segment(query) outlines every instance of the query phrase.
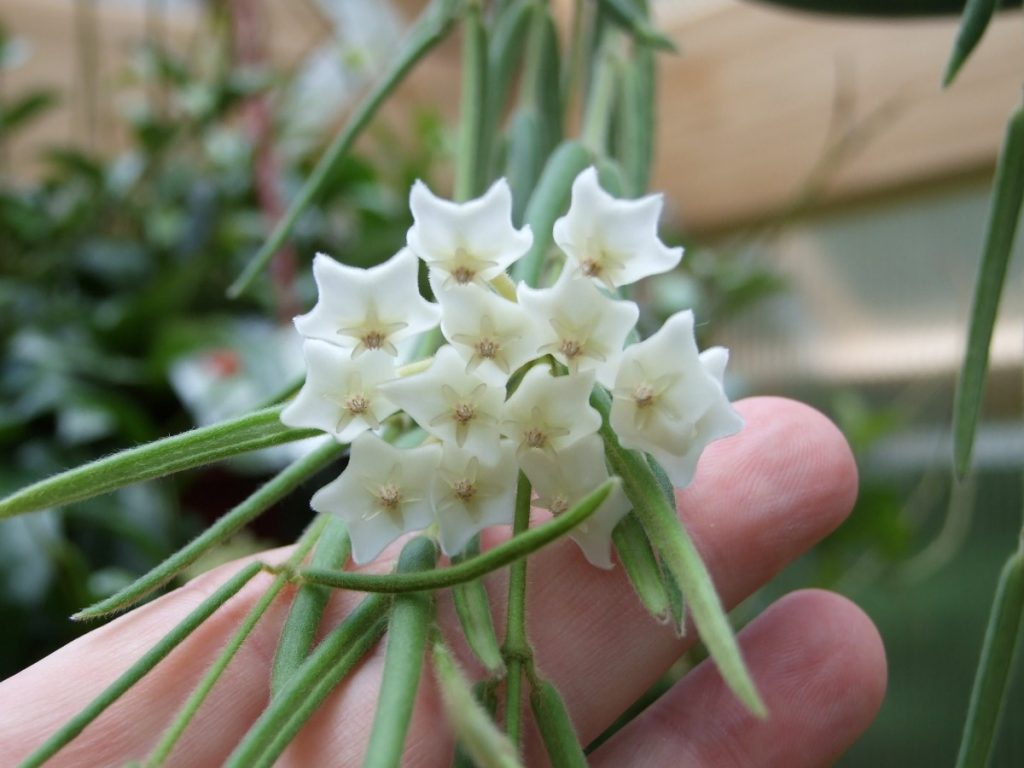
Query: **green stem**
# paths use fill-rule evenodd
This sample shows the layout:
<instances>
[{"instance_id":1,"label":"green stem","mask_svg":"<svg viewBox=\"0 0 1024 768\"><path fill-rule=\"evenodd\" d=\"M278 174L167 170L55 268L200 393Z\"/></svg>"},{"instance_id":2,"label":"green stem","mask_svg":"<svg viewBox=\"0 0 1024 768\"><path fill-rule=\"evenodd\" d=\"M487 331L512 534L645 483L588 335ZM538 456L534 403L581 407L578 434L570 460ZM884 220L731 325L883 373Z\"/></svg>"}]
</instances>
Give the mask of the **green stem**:
<instances>
[{"instance_id":1,"label":"green stem","mask_svg":"<svg viewBox=\"0 0 1024 768\"><path fill-rule=\"evenodd\" d=\"M145 766L160 766L167 760L177 742L222 674L271 604L287 584L287 580L283 575L279 575L249 613L218 657L191 694L146 761ZM321 534L330 517L322 514L316 518L301 538L288 562L294 566L300 564Z\"/></svg>"},{"instance_id":2,"label":"green stem","mask_svg":"<svg viewBox=\"0 0 1024 768\"><path fill-rule=\"evenodd\" d=\"M606 498L617 481L613 478L607 481L589 494L568 511L539 526L532 528L478 556L448 567L418 573L378 574L339 572L308 568L299 570L296 575L298 581L364 592L397 593L439 590L479 578L526 556L564 535L594 512Z\"/></svg>"},{"instance_id":3,"label":"green stem","mask_svg":"<svg viewBox=\"0 0 1024 768\"><path fill-rule=\"evenodd\" d=\"M64 505L96 496L130 484L163 476L244 453L322 434L317 430L288 428L279 419L282 406L277 406L205 427L198 428L123 451L37 482L0 501L0 519L46 508Z\"/></svg>"},{"instance_id":4,"label":"green stem","mask_svg":"<svg viewBox=\"0 0 1024 768\"><path fill-rule=\"evenodd\" d=\"M226 514L194 540L143 576L114 595L82 610L71 617L75 620L94 619L128 607L170 580L211 548L221 543L289 493L310 476L346 451L346 446L329 441L293 463Z\"/></svg>"},{"instance_id":5,"label":"green stem","mask_svg":"<svg viewBox=\"0 0 1024 768\"><path fill-rule=\"evenodd\" d=\"M434 615L435 603L433 595L410 593L396 596L389 624L383 672L378 700L363 768L399 768L421 677L425 650ZM400 556L397 572L410 573L434 568L439 551L433 541L425 537L418 537L406 544Z\"/></svg>"},{"instance_id":6,"label":"green stem","mask_svg":"<svg viewBox=\"0 0 1024 768\"><path fill-rule=\"evenodd\" d=\"M521 743L522 693L522 682L524 666L529 664L532 654L525 628L526 571L527 559L516 562L509 570L506 634L503 650L507 668L506 685L505 730L509 740L518 747ZM531 486L524 473L519 472L512 541L525 534L529 527L531 504Z\"/></svg>"},{"instance_id":7,"label":"green stem","mask_svg":"<svg viewBox=\"0 0 1024 768\"><path fill-rule=\"evenodd\" d=\"M262 569L261 563L251 563L233 576L204 601L108 687L39 748L23 761L20 768L34 768L41 765L70 742L104 711L149 672L219 608L233 596Z\"/></svg>"},{"instance_id":8,"label":"green stem","mask_svg":"<svg viewBox=\"0 0 1024 768\"><path fill-rule=\"evenodd\" d=\"M334 662L314 684L311 691L299 704L285 725L274 735L273 739L258 760L245 768L271 768L279 757L314 713L319 709L324 700L348 675L382 637L387 627L387 621L381 618L365 632L353 640L338 660Z\"/></svg>"},{"instance_id":9,"label":"green stem","mask_svg":"<svg viewBox=\"0 0 1024 768\"><path fill-rule=\"evenodd\" d=\"M251 768L257 765L271 763L283 750L337 683L344 678L355 664L376 640L378 630L392 600L383 595L369 595L355 608L336 629L329 633L266 709L226 761L227 768Z\"/></svg>"},{"instance_id":10,"label":"green stem","mask_svg":"<svg viewBox=\"0 0 1024 768\"><path fill-rule=\"evenodd\" d=\"M319 585L303 585L299 590L291 607L280 637L271 672L271 697L276 696L305 660L312 646L325 608L332 590ZM341 569L349 557L351 547L347 528L341 519L332 515L325 515L326 526L317 543L311 565L318 568ZM297 567L301 560L294 563Z\"/></svg>"},{"instance_id":11,"label":"green stem","mask_svg":"<svg viewBox=\"0 0 1024 768\"><path fill-rule=\"evenodd\" d=\"M485 86L488 81L488 65L486 33L481 18L479 3L473 1L468 7L463 23L463 55L458 149L456 159L455 200L465 201L475 197L479 193L481 160L486 155L483 146L486 140L482 133L486 97Z\"/></svg>"},{"instance_id":12,"label":"green stem","mask_svg":"<svg viewBox=\"0 0 1024 768\"><path fill-rule=\"evenodd\" d=\"M478 579L453 587L452 598L462 630L468 644L477 658L491 674L499 674L504 670L500 647L495 632L488 595L483 581ZM469 543L463 553L452 558L452 563L456 564L480 555L479 537L475 536Z\"/></svg>"},{"instance_id":13,"label":"green stem","mask_svg":"<svg viewBox=\"0 0 1024 768\"><path fill-rule=\"evenodd\" d=\"M345 156L355 140L370 121L384 101L420 59L444 38L454 22L461 4L455 0L436 0L420 17L399 54L377 85L365 97L340 133L336 136L265 243L249 262L243 272L228 289L228 296L235 299L245 291L289 236L299 217L312 203L329 181L337 165Z\"/></svg>"}]
</instances>

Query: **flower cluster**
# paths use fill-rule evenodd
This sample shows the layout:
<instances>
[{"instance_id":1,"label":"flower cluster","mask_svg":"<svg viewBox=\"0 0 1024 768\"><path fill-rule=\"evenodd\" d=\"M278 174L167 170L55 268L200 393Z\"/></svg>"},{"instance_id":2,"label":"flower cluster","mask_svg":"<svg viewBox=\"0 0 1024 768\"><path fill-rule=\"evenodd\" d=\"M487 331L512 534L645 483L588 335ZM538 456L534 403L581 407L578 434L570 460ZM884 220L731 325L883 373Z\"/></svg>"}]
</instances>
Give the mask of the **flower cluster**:
<instances>
[{"instance_id":1,"label":"flower cluster","mask_svg":"<svg viewBox=\"0 0 1024 768\"><path fill-rule=\"evenodd\" d=\"M559 515L608 478L598 414L589 401L597 384L612 391L611 424L623 446L648 452L662 464L676 487L690 483L701 451L709 442L737 431L742 424L721 388L728 353L720 347L698 353L691 312L676 313L651 338L626 346L639 315L637 304L615 297L617 288L677 266L683 249L666 247L657 236L661 196L621 201L604 192L592 167L574 180L569 211L554 224L553 239L566 257L560 276L549 288L514 286L504 271L531 248L533 233L512 224L510 187L501 179L479 198L461 205L435 197L421 181L413 185L410 202L414 220L405 248L381 265L363 271L318 254L312 267L320 298L312 310L294 321L303 338L308 379L280 418L290 426L319 428L352 445L349 464L339 477L313 495L314 510L339 514L348 524L356 563L369 562L402 533L434 526L445 554L457 555L482 528L512 522L519 469L525 473L537 496L535 503ZM593 564L610 568L610 533L630 506L619 489L572 536ZM429 436L416 447L396 447L378 436L383 422L401 409ZM417 353L438 327L445 341L429 359L401 365ZM418 288L419 259L426 263L437 304L423 299Z\"/></svg>"}]
</instances>

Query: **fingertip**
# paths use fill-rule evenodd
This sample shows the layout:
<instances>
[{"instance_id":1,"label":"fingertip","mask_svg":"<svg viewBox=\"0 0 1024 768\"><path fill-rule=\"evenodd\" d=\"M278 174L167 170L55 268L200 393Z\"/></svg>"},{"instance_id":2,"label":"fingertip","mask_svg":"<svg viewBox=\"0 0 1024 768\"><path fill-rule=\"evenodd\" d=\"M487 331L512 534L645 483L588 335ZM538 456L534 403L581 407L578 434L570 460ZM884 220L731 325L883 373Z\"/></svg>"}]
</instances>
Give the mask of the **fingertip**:
<instances>
[{"instance_id":1,"label":"fingertip","mask_svg":"<svg viewBox=\"0 0 1024 768\"><path fill-rule=\"evenodd\" d=\"M887 663L883 641L873 621L859 606L844 596L821 589L807 589L788 594L774 604L762 615L767 627L778 625L776 645L793 648L796 655L793 673L803 680L813 680L826 689L834 688L837 695L841 692L851 715L866 726L876 715L884 698L887 686Z\"/></svg>"}]
</instances>

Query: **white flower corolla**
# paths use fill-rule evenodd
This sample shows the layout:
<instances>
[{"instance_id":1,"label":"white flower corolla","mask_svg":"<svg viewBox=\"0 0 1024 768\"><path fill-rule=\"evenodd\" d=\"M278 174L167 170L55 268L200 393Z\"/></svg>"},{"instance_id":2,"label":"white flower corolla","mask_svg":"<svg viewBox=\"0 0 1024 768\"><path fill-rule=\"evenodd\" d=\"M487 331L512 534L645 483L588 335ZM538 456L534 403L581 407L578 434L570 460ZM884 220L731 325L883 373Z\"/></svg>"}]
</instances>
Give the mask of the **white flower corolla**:
<instances>
[{"instance_id":1,"label":"white flower corolla","mask_svg":"<svg viewBox=\"0 0 1024 768\"><path fill-rule=\"evenodd\" d=\"M443 551L450 556L460 553L473 536L489 526L513 523L518 471L513 444L502 440L498 462L486 464L475 455L452 444L444 444L440 468L435 474L431 489L431 496Z\"/></svg>"},{"instance_id":2,"label":"white flower corolla","mask_svg":"<svg viewBox=\"0 0 1024 768\"><path fill-rule=\"evenodd\" d=\"M397 411L399 407L378 391L378 385L395 377L394 358L381 351L370 351L358 357L352 357L349 351L316 339L306 339L303 344L303 353L306 363L306 380L298 394L281 412L281 421L288 426L320 429L331 434L339 442L350 442L358 435L366 430L378 428L383 420Z\"/></svg>"},{"instance_id":3,"label":"white flower corolla","mask_svg":"<svg viewBox=\"0 0 1024 768\"><path fill-rule=\"evenodd\" d=\"M420 180L414 183L409 197L414 223L407 236L408 246L433 269L445 274L444 284L485 283L503 272L529 249L532 243L532 235L529 226L516 230L511 221L512 201L510 188L504 179L498 179L482 197L461 204L438 198Z\"/></svg>"},{"instance_id":4,"label":"white flower corolla","mask_svg":"<svg viewBox=\"0 0 1024 768\"><path fill-rule=\"evenodd\" d=\"M553 456L584 436L595 433L601 425L601 417L588 401L594 384L593 372L558 377L552 376L545 366L536 366L527 371L515 392L506 402L501 430L503 434L512 440L520 457L529 450L539 450Z\"/></svg>"},{"instance_id":5,"label":"white flower corolla","mask_svg":"<svg viewBox=\"0 0 1024 768\"><path fill-rule=\"evenodd\" d=\"M607 479L609 475L605 462L603 441L595 434L581 439L559 453L557 459L539 451L531 451L521 456L520 463L537 496L533 505L550 510L555 515L564 513ZM570 535L580 547L587 559L597 567L612 568L611 545L612 533L617 524L630 511L630 505L620 485L616 485L610 494L596 511L586 520L573 529Z\"/></svg>"},{"instance_id":6,"label":"white flower corolla","mask_svg":"<svg viewBox=\"0 0 1024 768\"><path fill-rule=\"evenodd\" d=\"M364 433L353 441L348 465L338 478L317 491L311 499L311 507L318 512L336 514L346 522L352 543L353 560L359 565L373 560L389 544L405 533L426 528L433 523L433 512L430 500L430 484L440 462L440 446L435 444L400 450L369 433Z\"/></svg>"},{"instance_id":7,"label":"white flower corolla","mask_svg":"<svg viewBox=\"0 0 1024 768\"><path fill-rule=\"evenodd\" d=\"M604 294L590 281L565 270L553 286L542 289L531 288L522 283L518 287L519 302L536 323L542 341L536 352L537 356L549 353L575 373L594 369L599 381L607 386L611 386L626 337L635 325L639 314L638 306L632 301L614 300Z\"/></svg>"},{"instance_id":8,"label":"white flower corolla","mask_svg":"<svg viewBox=\"0 0 1024 768\"><path fill-rule=\"evenodd\" d=\"M467 371L474 372L483 378L504 385L511 373L536 356L540 341L536 327L524 308L476 285L454 286L436 294L442 308L441 328L445 337L464 359Z\"/></svg>"},{"instance_id":9,"label":"white flower corolla","mask_svg":"<svg viewBox=\"0 0 1024 768\"><path fill-rule=\"evenodd\" d=\"M623 446L648 452L661 464L676 487L684 487L692 480L700 454L714 440L734 434L741 429L743 422L726 397L721 382L728 356L723 348L712 348L700 356L694 336L692 311L676 313L651 337L626 349L622 356L613 389L610 423Z\"/></svg>"},{"instance_id":10,"label":"white flower corolla","mask_svg":"<svg viewBox=\"0 0 1024 768\"><path fill-rule=\"evenodd\" d=\"M390 399L397 404L425 430L443 441L452 442L476 455L485 463L498 460L500 431L505 391L504 387L487 381L467 371L465 362L452 346L446 345L438 350L429 368L423 372L383 384L379 388Z\"/></svg>"},{"instance_id":11,"label":"white flower corolla","mask_svg":"<svg viewBox=\"0 0 1024 768\"><path fill-rule=\"evenodd\" d=\"M632 200L617 199L600 188L596 169L590 167L578 175L572 186L570 207L566 215L554 222L553 239L568 257L568 265L573 271L594 279L611 288L629 284L649 275L666 272L674 268L682 258L683 249L666 247L657 236L657 226L662 208L662 195L652 195Z\"/></svg>"},{"instance_id":12,"label":"white flower corolla","mask_svg":"<svg viewBox=\"0 0 1024 768\"><path fill-rule=\"evenodd\" d=\"M344 265L323 254L317 254L313 263L313 273L318 289L318 303L306 314L295 318L295 326L304 337L324 340L352 350L352 356L358 356L368 350L382 350L393 356L397 355L396 343L435 327L439 322L440 308L420 296L418 284L418 261L411 251L404 248L387 261L366 270Z\"/></svg>"}]
</instances>

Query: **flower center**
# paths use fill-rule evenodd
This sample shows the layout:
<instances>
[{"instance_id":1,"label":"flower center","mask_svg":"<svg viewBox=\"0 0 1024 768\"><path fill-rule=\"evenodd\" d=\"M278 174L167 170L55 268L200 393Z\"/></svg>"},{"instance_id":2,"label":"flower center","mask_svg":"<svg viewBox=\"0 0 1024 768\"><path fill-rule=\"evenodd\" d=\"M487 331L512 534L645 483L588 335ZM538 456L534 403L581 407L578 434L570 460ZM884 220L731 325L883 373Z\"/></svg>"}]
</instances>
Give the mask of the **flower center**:
<instances>
[{"instance_id":1,"label":"flower center","mask_svg":"<svg viewBox=\"0 0 1024 768\"><path fill-rule=\"evenodd\" d=\"M467 267L465 266L459 266L453 271L452 275L458 284L465 284L471 282L475 276L475 272Z\"/></svg>"},{"instance_id":2,"label":"flower center","mask_svg":"<svg viewBox=\"0 0 1024 768\"><path fill-rule=\"evenodd\" d=\"M472 282L476 275L476 270L470 266L475 260L472 254L466 249L460 246L455 252L453 260L456 267L450 273L457 283L464 284Z\"/></svg>"},{"instance_id":3,"label":"flower center","mask_svg":"<svg viewBox=\"0 0 1024 768\"><path fill-rule=\"evenodd\" d=\"M477 489L475 483L467 478L463 478L455 482L452 488L454 494L456 498L465 503L471 501L477 493Z\"/></svg>"},{"instance_id":4,"label":"flower center","mask_svg":"<svg viewBox=\"0 0 1024 768\"><path fill-rule=\"evenodd\" d=\"M560 351L570 360L571 360L579 356L583 351L584 345L575 339L565 338L561 340Z\"/></svg>"},{"instance_id":5,"label":"flower center","mask_svg":"<svg viewBox=\"0 0 1024 768\"><path fill-rule=\"evenodd\" d=\"M633 398L636 404L637 408L646 408L654 404L656 399L656 395L652 387L645 383L637 386L633 392Z\"/></svg>"},{"instance_id":6,"label":"flower center","mask_svg":"<svg viewBox=\"0 0 1024 768\"><path fill-rule=\"evenodd\" d=\"M604 267L602 263L596 259L592 258L586 258L581 263L580 267L583 274L588 277L600 277L603 271Z\"/></svg>"},{"instance_id":7,"label":"flower center","mask_svg":"<svg viewBox=\"0 0 1024 768\"><path fill-rule=\"evenodd\" d=\"M530 427L524 431L523 435L525 446L532 448L542 448L546 445L548 437L546 432L537 427Z\"/></svg>"},{"instance_id":8,"label":"flower center","mask_svg":"<svg viewBox=\"0 0 1024 768\"><path fill-rule=\"evenodd\" d=\"M475 348L479 356L486 359L494 359L501 350L501 345L496 339L484 337L478 340Z\"/></svg>"},{"instance_id":9,"label":"flower center","mask_svg":"<svg viewBox=\"0 0 1024 768\"><path fill-rule=\"evenodd\" d=\"M368 410L370 403L368 399L361 393L354 393L346 399L344 404L349 413L353 415L363 414Z\"/></svg>"},{"instance_id":10,"label":"flower center","mask_svg":"<svg viewBox=\"0 0 1024 768\"><path fill-rule=\"evenodd\" d=\"M401 489L392 483L388 483L380 487L377 496L378 502L383 509L389 512L394 511L401 504L402 500Z\"/></svg>"},{"instance_id":11,"label":"flower center","mask_svg":"<svg viewBox=\"0 0 1024 768\"><path fill-rule=\"evenodd\" d=\"M549 508L550 512L555 516L565 513L569 508L568 499L562 495L557 495L551 502Z\"/></svg>"},{"instance_id":12,"label":"flower center","mask_svg":"<svg viewBox=\"0 0 1024 768\"><path fill-rule=\"evenodd\" d=\"M465 424L472 420L476 414L476 410L474 404L470 402L459 402L454 405L452 411L452 417L458 424Z\"/></svg>"},{"instance_id":13,"label":"flower center","mask_svg":"<svg viewBox=\"0 0 1024 768\"><path fill-rule=\"evenodd\" d=\"M383 346L386 336L379 331L375 330L371 330L361 338L361 342L366 349L373 350L379 349Z\"/></svg>"}]
</instances>

